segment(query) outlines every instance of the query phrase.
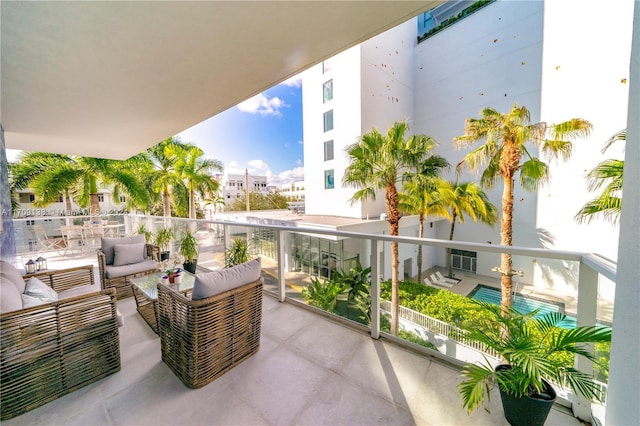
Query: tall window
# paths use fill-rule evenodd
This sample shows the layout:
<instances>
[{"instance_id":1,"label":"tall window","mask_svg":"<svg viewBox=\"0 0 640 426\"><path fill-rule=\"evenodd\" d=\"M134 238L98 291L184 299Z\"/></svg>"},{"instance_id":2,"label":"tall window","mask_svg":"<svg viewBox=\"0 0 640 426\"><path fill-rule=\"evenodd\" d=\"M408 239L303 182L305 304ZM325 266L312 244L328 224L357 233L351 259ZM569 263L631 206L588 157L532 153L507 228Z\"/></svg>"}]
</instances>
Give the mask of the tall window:
<instances>
[{"instance_id":1,"label":"tall window","mask_svg":"<svg viewBox=\"0 0 640 426\"><path fill-rule=\"evenodd\" d=\"M323 84L323 103L325 103L333 99L333 94L332 79Z\"/></svg>"},{"instance_id":2,"label":"tall window","mask_svg":"<svg viewBox=\"0 0 640 426\"><path fill-rule=\"evenodd\" d=\"M324 161L334 160L334 147L333 140L328 141L324 142Z\"/></svg>"},{"instance_id":3,"label":"tall window","mask_svg":"<svg viewBox=\"0 0 640 426\"><path fill-rule=\"evenodd\" d=\"M332 64L330 59L328 60L323 61L322 66L323 64L323 74L326 73L332 69Z\"/></svg>"},{"instance_id":4,"label":"tall window","mask_svg":"<svg viewBox=\"0 0 640 426\"><path fill-rule=\"evenodd\" d=\"M98 201L100 202L104 202L105 200L104 194L98 194Z\"/></svg>"},{"instance_id":5,"label":"tall window","mask_svg":"<svg viewBox=\"0 0 640 426\"><path fill-rule=\"evenodd\" d=\"M324 175L325 189L333 189L334 187L334 170L332 169L330 170L325 170Z\"/></svg>"},{"instance_id":6,"label":"tall window","mask_svg":"<svg viewBox=\"0 0 640 426\"><path fill-rule=\"evenodd\" d=\"M333 129L333 110L331 110L324 113L324 132L327 132Z\"/></svg>"}]
</instances>

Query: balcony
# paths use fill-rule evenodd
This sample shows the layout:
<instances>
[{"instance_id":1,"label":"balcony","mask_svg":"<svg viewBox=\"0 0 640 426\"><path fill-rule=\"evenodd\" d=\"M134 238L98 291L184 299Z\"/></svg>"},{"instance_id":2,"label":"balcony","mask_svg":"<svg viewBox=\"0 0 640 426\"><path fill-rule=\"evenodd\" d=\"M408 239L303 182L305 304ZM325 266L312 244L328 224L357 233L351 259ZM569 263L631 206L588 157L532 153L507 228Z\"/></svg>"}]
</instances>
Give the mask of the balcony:
<instances>
[{"instance_id":1,"label":"balcony","mask_svg":"<svg viewBox=\"0 0 640 426\"><path fill-rule=\"evenodd\" d=\"M384 306L377 297L372 299L372 324L365 326L310 307L301 302L300 290L310 282L308 273L331 274L331 268L309 268L307 272L297 271L293 236L308 235L342 241L351 249L358 247L358 259L372 268L372 295L377 293L384 273L389 236L361 234L323 229L276 225L266 220L240 223L126 215L113 218L120 222L126 234L134 233L141 223L154 230L166 224L194 229L200 241L199 269L203 270L221 268L224 243L234 235L258 236L265 280L264 318L261 348L257 355L206 387L196 391L185 388L161 361L159 339L137 313L133 298L119 301L119 308L125 316L125 325L120 331L122 370L96 383L11 420L6 424L27 424L50 423L52 418L63 424L181 423L186 424L203 422L218 424L326 423L367 424L373 423L434 424L504 424L498 394L492 398L491 414L479 409L469 416L462 408L456 387L461 364L474 358L463 341L440 345L436 352L385 334L380 328L380 316ZM508 249L514 256L514 262L533 276L538 268L551 277L555 269L578 283L578 294L521 283L517 292L555 300L580 324L611 323L613 308L612 300L615 265L594 256L577 253L515 247ZM477 253L477 270L487 270L485 263L506 249L491 245L398 237L401 253L412 253L417 243L436 251L451 247L460 251ZM53 246L46 255L50 268L96 263L94 240L87 240L72 250ZM41 253L42 245L29 236L32 226L46 219L19 219L14 221L19 262ZM451 291L467 296L481 282L490 287L499 287L498 276L456 271L461 280ZM568 409L573 397L565 392L546 424L578 424ZM55 222L83 221L83 218L47 218L51 239L57 239ZM437 342L452 334L424 326ZM319 243L317 259L337 259L336 269L344 259L336 252L334 257L324 257ZM601 418L604 407L593 404L594 416ZM443 269L435 262L426 273ZM403 317L405 328L412 323ZM578 365L587 372L590 366Z\"/></svg>"}]
</instances>

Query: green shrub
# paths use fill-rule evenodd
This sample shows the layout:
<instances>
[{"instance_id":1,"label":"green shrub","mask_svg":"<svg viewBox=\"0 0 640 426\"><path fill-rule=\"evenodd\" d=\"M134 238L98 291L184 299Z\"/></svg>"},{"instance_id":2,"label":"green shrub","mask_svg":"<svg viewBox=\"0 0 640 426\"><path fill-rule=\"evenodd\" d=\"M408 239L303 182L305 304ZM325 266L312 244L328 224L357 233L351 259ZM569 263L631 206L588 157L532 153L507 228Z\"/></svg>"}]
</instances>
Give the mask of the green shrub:
<instances>
[{"instance_id":1,"label":"green shrub","mask_svg":"<svg viewBox=\"0 0 640 426\"><path fill-rule=\"evenodd\" d=\"M322 282L315 277L311 279L311 284L306 288L302 290L301 295L307 302L308 304L332 313L335 313L337 299L339 295L345 293L345 287L331 280L326 280Z\"/></svg>"}]
</instances>

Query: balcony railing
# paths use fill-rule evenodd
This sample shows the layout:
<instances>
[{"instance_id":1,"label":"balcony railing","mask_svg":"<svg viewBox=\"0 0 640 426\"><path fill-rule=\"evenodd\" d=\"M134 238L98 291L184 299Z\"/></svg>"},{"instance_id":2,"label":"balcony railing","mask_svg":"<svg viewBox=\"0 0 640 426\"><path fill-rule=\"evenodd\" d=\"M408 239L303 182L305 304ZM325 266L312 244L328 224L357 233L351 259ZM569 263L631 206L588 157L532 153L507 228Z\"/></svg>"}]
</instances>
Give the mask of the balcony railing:
<instances>
[{"instance_id":1,"label":"balcony railing","mask_svg":"<svg viewBox=\"0 0 640 426\"><path fill-rule=\"evenodd\" d=\"M222 220L195 220L138 215L123 215L109 218L123 224L123 234L134 235L142 224L152 232L164 226L171 226L177 229L178 239L181 229L188 228L195 234L200 246L200 264L205 268L220 264L225 248L234 237L253 239L265 260L264 267L271 276L271 285L266 285L265 291L275 292L280 301L287 299L302 303L300 291L310 283L310 275L331 276L332 271L346 267L355 257L363 266L371 268L371 321L366 325L372 337L377 339L382 335L394 339L381 329L383 315L390 307L380 299L381 281L390 277L390 242L399 242L400 260L400 277L411 278L415 276L417 245L423 245L423 270L446 269L446 248L476 253L475 272L457 270L455 274L463 280L450 290L466 296L480 283L499 287L500 274L492 270L499 264L500 253L510 253L513 257L514 268L523 271L524 277L514 276L514 286L519 292L554 302L560 310L574 317L578 325L611 324L613 315L613 298L616 274L616 263L594 254L537 248L509 247L478 243L339 231L319 226L301 226L294 222L249 218L245 222ZM33 225L39 224L46 228L50 239L60 238L59 227L69 221L85 221L83 217L48 217L42 218L15 219L14 224L19 260L41 253L42 247L33 234ZM433 319L427 320L401 307L401 316L439 335L440 339L456 342L472 349L483 350L466 338L463 331L452 325ZM429 354L457 363L469 361L464 355L465 351L446 349L440 352L429 350ZM305 244L312 255L306 258L310 263L306 269L299 267L301 248L294 244ZM592 375L593 366L588 362L578 359L575 367Z\"/></svg>"}]
</instances>

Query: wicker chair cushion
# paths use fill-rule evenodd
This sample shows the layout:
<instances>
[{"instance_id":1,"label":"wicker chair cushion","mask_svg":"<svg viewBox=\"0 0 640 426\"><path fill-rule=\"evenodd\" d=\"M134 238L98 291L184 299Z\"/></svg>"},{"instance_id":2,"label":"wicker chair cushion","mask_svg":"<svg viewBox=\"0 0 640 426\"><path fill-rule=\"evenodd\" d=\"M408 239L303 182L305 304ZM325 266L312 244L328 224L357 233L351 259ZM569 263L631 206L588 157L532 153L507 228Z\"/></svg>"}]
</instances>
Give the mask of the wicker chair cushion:
<instances>
[{"instance_id":1,"label":"wicker chair cushion","mask_svg":"<svg viewBox=\"0 0 640 426\"><path fill-rule=\"evenodd\" d=\"M56 291L51 288L35 277L29 279L26 285L25 294L39 299L46 303L50 302L54 302L58 300L58 295Z\"/></svg>"},{"instance_id":2,"label":"wicker chair cushion","mask_svg":"<svg viewBox=\"0 0 640 426\"><path fill-rule=\"evenodd\" d=\"M7 278L5 274L0 274L0 313L10 312L22 309L22 301L21 294L16 287L14 283Z\"/></svg>"},{"instance_id":3,"label":"wicker chair cushion","mask_svg":"<svg viewBox=\"0 0 640 426\"><path fill-rule=\"evenodd\" d=\"M261 261L259 257L248 262L228 268L202 274L197 274L195 280L192 295L192 300L205 299L232 289L258 280L261 275Z\"/></svg>"},{"instance_id":4,"label":"wicker chair cushion","mask_svg":"<svg viewBox=\"0 0 640 426\"><path fill-rule=\"evenodd\" d=\"M144 235L140 234L134 236L118 238L109 238L101 237L101 248L105 255L105 261L106 265L112 265L114 260L114 246L124 244L145 243L145 239Z\"/></svg>"},{"instance_id":5,"label":"wicker chair cushion","mask_svg":"<svg viewBox=\"0 0 640 426\"><path fill-rule=\"evenodd\" d=\"M114 255L113 266L120 266L138 263L144 261L145 247L145 243L144 242L140 243L122 244L117 244L113 247L114 251Z\"/></svg>"},{"instance_id":6,"label":"wicker chair cushion","mask_svg":"<svg viewBox=\"0 0 640 426\"><path fill-rule=\"evenodd\" d=\"M17 268L13 265L5 261L0 261L0 273L3 277L3 279L7 279L12 282L16 287L19 293L24 293L25 287L25 283L22 275Z\"/></svg>"},{"instance_id":7,"label":"wicker chair cushion","mask_svg":"<svg viewBox=\"0 0 640 426\"><path fill-rule=\"evenodd\" d=\"M111 279L121 277L151 270L155 270L157 267L157 263L153 260L149 259L138 263L120 266L108 265L106 267L106 273L105 271L106 278Z\"/></svg>"}]
</instances>

